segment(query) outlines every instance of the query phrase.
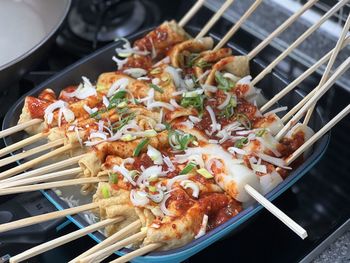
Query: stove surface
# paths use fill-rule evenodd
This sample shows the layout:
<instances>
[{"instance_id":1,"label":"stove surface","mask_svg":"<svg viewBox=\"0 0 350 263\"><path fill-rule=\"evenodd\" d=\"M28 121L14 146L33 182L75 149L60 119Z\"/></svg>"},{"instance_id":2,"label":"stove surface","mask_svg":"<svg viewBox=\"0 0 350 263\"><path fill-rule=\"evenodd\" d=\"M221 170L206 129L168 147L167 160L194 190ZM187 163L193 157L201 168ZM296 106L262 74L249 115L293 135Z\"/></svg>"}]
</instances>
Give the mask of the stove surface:
<instances>
[{"instance_id":1,"label":"stove surface","mask_svg":"<svg viewBox=\"0 0 350 263\"><path fill-rule=\"evenodd\" d=\"M350 127L350 121L349 116L332 130L331 139L327 152L318 164L289 190L280 196L274 203L295 220L308 230L309 237L304 242L267 211L263 210L245 225L235 234L214 244L187 260L187 262L202 262L232 260L236 262L296 262L301 260L348 219L350 215L350 179L349 174L350 138L348 134ZM116 37L126 37L132 32L158 24L165 19L178 18L187 10L193 1L179 1L175 4L159 0L153 1L129 1L133 6L142 5L147 11L142 18L143 24L135 22L134 27L123 28L120 21L114 20L100 21L99 24L79 26L80 22L86 19L93 24L89 16L82 14L78 15L73 12L87 12L115 12L114 6L127 1L105 1L107 6L99 6L97 1L89 1L93 6L88 6L77 0L73 4L71 13L60 33L47 59L39 66L19 81L17 86L9 89L6 98L11 104L21 95L53 74ZM87 236L29 260L28 262L65 262L94 245L94 241ZM333 116L343 108L349 101L350 96L347 91L339 87L335 86L321 102L324 114L329 117ZM39 243L78 229L72 224L60 221L37 230L36 235L41 237L35 242ZM21 234L17 234L5 241L0 234L0 263L2 255L20 253L32 243L33 239L19 241ZM257 44L258 40L250 34L240 30L235 36L234 41L248 50ZM201 27L213 13L207 9L202 9L200 13L191 21L191 25ZM211 32L222 36L231 25L226 20L221 19ZM316 73L300 87L307 92L319 81L319 77ZM297 70L305 70L302 65L288 59L291 73ZM1 198L0 203L14 204L21 205L14 196ZM275 55L279 53L271 47L267 47L261 55L264 59L264 54ZM135 12L132 8L124 5L121 15ZM32 197L40 201L42 196L38 193ZM116 25L121 25L121 30L110 30ZM18 213L17 217L24 217L27 213ZM5 114L6 110L2 109L1 114ZM53 209L48 203L48 209ZM11 206L5 209L11 210Z\"/></svg>"}]
</instances>

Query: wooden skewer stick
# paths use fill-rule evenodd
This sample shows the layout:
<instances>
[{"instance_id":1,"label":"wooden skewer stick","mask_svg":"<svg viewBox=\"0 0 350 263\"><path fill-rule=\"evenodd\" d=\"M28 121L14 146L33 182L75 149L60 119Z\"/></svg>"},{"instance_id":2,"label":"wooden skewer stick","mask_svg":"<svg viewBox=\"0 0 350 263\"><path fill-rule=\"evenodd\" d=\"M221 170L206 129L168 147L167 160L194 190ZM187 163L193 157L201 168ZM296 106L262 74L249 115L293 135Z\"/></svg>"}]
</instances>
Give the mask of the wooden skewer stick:
<instances>
[{"instance_id":1,"label":"wooden skewer stick","mask_svg":"<svg viewBox=\"0 0 350 263\"><path fill-rule=\"evenodd\" d=\"M17 174L25 170L33 167L37 165L46 160L61 154L70 150L74 148L75 146L71 144L66 144L68 145L63 146L43 155L39 157L22 164L18 166L1 173L0 174L0 179L4 179Z\"/></svg>"},{"instance_id":2,"label":"wooden skewer stick","mask_svg":"<svg viewBox=\"0 0 350 263\"><path fill-rule=\"evenodd\" d=\"M117 217L112 219L106 219L100 222L91 225L82 229L77 230L68 234L52 240L39 245L25 251L15 256L10 258L10 263L15 263L20 262L33 257L40 254L57 247L70 242L104 227L121 221L124 219L121 217Z\"/></svg>"},{"instance_id":3,"label":"wooden skewer stick","mask_svg":"<svg viewBox=\"0 0 350 263\"><path fill-rule=\"evenodd\" d=\"M308 77L327 61L328 61L331 56L334 49L333 49L324 56L317 62L309 68L302 74L292 82L286 87L278 93L270 100L264 105L262 106L260 110L262 113L265 112L281 99ZM350 37L347 37L344 42L342 46L342 48L350 44ZM292 115L300 109L301 108L296 108L296 109L292 114Z\"/></svg>"},{"instance_id":4,"label":"wooden skewer stick","mask_svg":"<svg viewBox=\"0 0 350 263\"><path fill-rule=\"evenodd\" d=\"M0 181L0 185L4 183L13 182L13 181L22 180L28 178L36 177L37 176L42 175L55 171L59 170L72 165L77 164L79 160L85 156L87 154L83 154L78 156L72 157L68 159L42 167L36 169L31 171L20 174Z\"/></svg>"},{"instance_id":5,"label":"wooden skewer stick","mask_svg":"<svg viewBox=\"0 0 350 263\"><path fill-rule=\"evenodd\" d=\"M128 262L133 259L139 256L141 256L149 253L150 252L155 250L162 246L164 244L158 243L153 243L155 244L150 244L143 247L127 254L115 260L109 262L112 263L121 263Z\"/></svg>"},{"instance_id":6,"label":"wooden skewer stick","mask_svg":"<svg viewBox=\"0 0 350 263\"><path fill-rule=\"evenodd\" d=\"M245 189L250 196L252 197L260 204L264 207L281 221L292 230L300 237L304 239L308 236L307 231L298 224L282 211L274 205L262 195L252 187L249 185L245 185Z\"/></svg>"},{"instance_id":7,"label":"wooden skewer stick","mask_svg":"<svg viewBox=\"0 0 350 263\"><path fill-rule=\"evenodd\" d=\"M48 135L48 133L38 133L38 134L31 136L16 143L10 145L0 150L0 157L1 157L14 151L24 147L28 145L36 142L47 137Z\"/></svg>"},{"instance_id":8,"label":"wooden skewer stick","mask_svg":"<svg viewBox=\"0 0 350 263\"><path fill-rule=\"evenodd\" d=\"M71 215L90 210L97 208L100 205L97 203L92 203L84 205L83 205L76 207L66 209L61 211L57 211L45 214L35 216L18 220L11 222L3 224L0 224L0 233L32 225L48 221L55 219L60 218Z\"/></svg>"},{"instance_id":9,"label":"wooden skewer stick","mask_svg":"<svg viewBox=\"0 0 350 263\"><path fill-rule=\"evenodd\" d=\"M126 227L125 227L112 235L104 240L100 243L88 250L83 253L77 257L67 263L75 263L79 261L79 260L88 256L117 242L124 238L125 238L135 231L135 229L140 229L142 225L141 220L137 220Z\"/></svg>"},{"instance_id":10,"label":"wooden skewer stick","mask_svg":"<svg viewBox=\"0 0 350 263\"><path fill-rule=\"evenodd\" d=\"M16 187L24 185L31 185L31 184L43 182L49 180L55 179L66 176L73 175L77 175L83 171L84 170L80 167L76 167L78 168L74 168L55 172L43 175L37 176L33 178L29 178L21 180L14 181L0 184L0 189L1 189L12 187Z\"/></svg>"},{"instance_id":11,"label":"wooden skewer stick","mask_svg":"<svg viewBox=\"0 0 350 263\"><path fill-rule=\"evenodd\" d=\"M280 131L276 136L276 138L278 141L282 139L288 131L291 128L301 119L308 109L322 97L331 87L334 84L338 77L340 77L350 66L350 57L349 57L340 65L336 71L322 87L315 92L315 94L296 114Z\"/></svg>"},{"instance_id":12,"label":"wooden skewer stick","mask_svg":"<svg viewBox=\"0 0 350 263\"><path fill-rule=\"evenodd\" d=\"M137 233L126 238L120 241L97 252L92 254L87 257L80 259L79 263L96 263L100 262L112 254L113 252L118 250L128 245L132 244L141 240L146 236L146 232L144 231L140 231L142 232Z\"/></svg>"},{"instance_id":13,"label":"wooden skewer stick","mask_svg":"<svg viewBox=\"0 0 350 263\"><path fill-rule=\"evenodd\" d=\"M235 0L226 0L225 2L219 9L212 17L198 34L195 39L198 39L204 37L223 14L234 1Z\"/></svg>"},{"instance_id":14,"label":"wooden skewer stick","mask_svg":"<svg viewBox=\"0 0 350 263\"><path fill-rule=\"evenodd\" d=\"M307 30L295 41L283 52L271 63L260 73L252 80L252 85L254 86L255 85L261 80L269 73L270 73L275 66L286 57L297 47L310 35L315 31L327 20L342 7L349 2L347 1L349 0L343 0L341 1L340 1L334 6L325 14L313 25Z\"/></svg>"},{"instance_id":15,"label":"wooden skewer stick","mask_svg":"<svg viewBox=\"0 0 350 263\"><path fill-rule=\"evenodd\" d=\"M316 133L300 147L288 157L286 161L286 165L288 166L294 161L304 152L309 148L319 139L325 134L341 120L347 115L350 113L350 104L346 107Z\"/></svg>"},{"instance_id":16,"label":"wooden skewer stick","mask_svg":"<svg viewBox=\"0 0 350 263\"><path fill-rule=\"evenodd\" d=\"M6 165L17 161L28 157L36 154L64 144L64 139L59 139L39 146L35 148L33 148L27 151L22 152L17 154L0 160L0 167L4 166Z\"/></svg>"},{"instance_id":17,"label":"wooden skewer stick","mask_svg":"<svg viewBox=\"0 0 350 263\"><path fill-rule=\"evenodd\" d=\"M2 131L0 131L0 138L3 138L12 134L23 130L31 126L41 123L43 121L40 119L32 119L32 120L22 123L18 124L15 126L14 126Z\"/></svg>"},{"instance_id":18,"label":"wooden skewer stick","mask_svg":"<svg viewBox=\"0 0 350 263\"><path fill-rule=\"evenodd\" d=\"M251 15L262 2L264 0L255 0L255 1L250 7L235 24L226 34L215 47L214 50L217 50L223 47L236 32L250 15Z\"/></svg>"},{"instance_id":19,"label":"wooden skewer stick","mask_svg":"<svg viewBox=\"0 0 350 263\"><path fill-rule=\"evenodd\" d=\"M291 16L274 31L249 53L248 55L249 61L253 58L265 48L272 40L283 32L293 23L307 10L315 4L318 0L309 0L309 1L305 3L303 7Z\"/></svg>"},{"instance_id":20,"label":"wooden skewer stick","mask_svg":"<svg viewBox=\"0 0 350 263\"><path fill-rule=\"evenodd\" d=\"M90 178L82 178L65 180L53 182L37 184L33 185L29 185L0 189L0 196L19 193L29 192L33 191L49 189L59 187L71 186L74 185L87 184L103 182L108 182L108 178L100 177L92 177Z\"/></svg>"},{"instance_id":21,"label":"wooden skewer stick","mask_svg":"<svg viewBox=\"0 0 350 263\"><path fill-rule=\"evenodd\" d=\"M178 24L180 27L184 27L186 25L202 6L204 4L205 0L197 0L197 1L192 7L179 22Z\"/></svg>"},{"instance_id":22,"label":"wooden skewer stick","mask_svg":"<svg viewBox=\"0 0 350 263\"><path fill-rule=\"evenodd\" d=\"M321 87L326 81L329 77L332 68L334 64L335 60L339 53L341 49L344 42L346 36L349 31L350 25L350 16L349 14L345 24L343 28L340 36L333 51L332 55L327 65L327 66L318 86ZM316 105L314 103L307 112L306 116L305 116L303 124L307 125L310 119L314 109Z\"/></svg>"}]
</instances>

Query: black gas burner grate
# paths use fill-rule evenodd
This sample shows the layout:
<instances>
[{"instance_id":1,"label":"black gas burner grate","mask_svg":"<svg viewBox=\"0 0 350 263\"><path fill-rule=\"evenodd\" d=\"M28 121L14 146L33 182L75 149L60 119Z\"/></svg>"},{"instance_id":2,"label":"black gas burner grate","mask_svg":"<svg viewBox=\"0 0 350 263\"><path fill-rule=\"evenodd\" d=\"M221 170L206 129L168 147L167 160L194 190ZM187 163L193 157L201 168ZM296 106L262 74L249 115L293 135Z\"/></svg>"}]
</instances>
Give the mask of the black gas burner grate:
<instances>
[{"instance_id":1,"label":"black gas burner grate","mask_svg":"<svg viewBox=\"0 0 350 263\"><path fill-rule=\"evenodd\" d=\"M159 9L154 1L146 0L109 0L105 1L91 0L80 0L74 2L63 29L56 42L59 47L75 56L82 56L92 52L94 50L117 38L126 37L135 33L144 28L148 28L160 23L161 14Z\"/></svg>"}]
</instances>

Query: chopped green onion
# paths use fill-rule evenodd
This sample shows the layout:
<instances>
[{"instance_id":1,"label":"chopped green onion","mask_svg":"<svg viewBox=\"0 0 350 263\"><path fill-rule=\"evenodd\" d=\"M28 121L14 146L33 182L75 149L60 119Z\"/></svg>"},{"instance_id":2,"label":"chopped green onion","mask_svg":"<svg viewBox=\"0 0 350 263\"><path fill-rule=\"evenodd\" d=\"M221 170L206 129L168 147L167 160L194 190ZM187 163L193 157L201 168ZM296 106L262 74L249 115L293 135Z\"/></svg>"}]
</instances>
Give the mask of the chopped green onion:
<instances>
[{"instance_id":1,"label":"chopped green onion","mask_svg":"<svg viewBox=\"0 0 350 263\"><path fill-rule=\"evenodd\" d=\"M234 114L234 109L237 105L237 101L236 101L235 97L231 97L229 102L227 106L220 112L220 116L224 116L227 119L231 118Z\"/></svg>"},{"instance_id":2,"label":"chopped green onion","mask_svg":"<svg viewBox=\"0 0 350 263\"><path fill-rule=\"evenodd\" d=\"M213 66L212 65L212 63L210 63L204 60L201 60L199 61L194 65L203 69L209 67Z\"/></svg>"},{"instance_id":3,"label":"chopped green onion","mask_svg":"<svg viewBox=\"0 0 350 263\"><path fill-rule=\"evenodd\" d=\"M201 168L197 170L197 174L198 173L204 177L208 179L214 178L214 177L208 170L204 168Z\"/></svg>"},{"instance_id":4,"label":"chopped green onion","mask_svg":"<svg viewBox=\"0 0 350 263\"><path fill-rule=\"evenodd\" d=\"M196 167L196 164L192 162L189 162L185 167L180 173L180 175L188 174L190 172Z\"/></svg>"},{"instance_id":5,"label":"chopped green onion","mask_svg":"<svg viewBox=\"0 0 350 263\"><path fill-rule=\"evenodd\" d=\"M135 118L135 113L130 113L129 115L125 116L124 115L128 113L126 112L124 113L120 116L121 119L117 122L112 125L113 126L113 130L114 132L119 130L124 126L130 122L131 120Z\"/></svg>"},{"instance_id":6,"label":"chopped green onion","mask_svg":"<svg viewBox=\"0 0 350 263\"><path fill-rule=\"evenodd\" d=\"M103 197L106 199L110 197L110 192L108 186L103 186L101 190L102 192Z\"/></svg>"},{"instance_id":7,"label":"chopped green onion","mask_svg":"<svg viewBox=\"0 0 350 263\"><path fill-rule=\"evenodd\" d=\"M150 186L148 187L149 191L154 193L157 192L157 188L154 186Z\"/></svg>"},{"instance_id":8,"label":"chopped green onion","mask_svg":"<svg viewBox=\"0 0 350 263\"><path fill-rule=\"evenodd\" d=\"M168 136L169 142L169 143L172 147L173 148L177 150L185 150L187 149L189 144L197 139L196 138L196 137L190 134L187 134L181 131L177 130L173 131L170 131Z\"/></svg>"},{"instance_id":9,"label":"chopped green onion","mask_svg":"<svg viewBox=\"0 0 350 263\"><path fill-rule=\"evenodd\" d=\"M234 145L235 147L239 148L243 148L244 145L248 143L248 138L242 138L238 140L237 140Z\"/></svg>"},{"instance_id":10,"label":"chopped green onion","mask_svg":"<svg viewBox=\"0 0 350 263\"><path fill-rule=\"evenodd\" d=\"M123 108L127 107L127 102L125 101L123 101L117 104L117 108Z\"/></svg>"},{"instance_id":11,"label":"chopped green onion","mask_svg":"<svg viewBox=\"0 0 350 263\"><path fill-rule=\"evenodd\" d=\"M129 134L124 134L120 139L125 142L127 142L135 140L137 137L133 135Z\"/></svg>"},{"instance_id":12,"label":"chopped green onion","mask_svg":"<svg viewBox=\"0 0 350 263\"><path fill-rule=\"evenodd\" d=\"M194 66L195 65L195 61L200 57L200 54L196 53L191 53L190 55L186 57L186 66L190 68Z\"/></svg>"},{"instance_id":13,"label":"chopped green onion","mask_svg":"<svg viewBox=\"0 0 350 263\"><path fill-rule=\"evenodd\" d=\"M151 129L149 130L145 130L144 133L144 137L149 137L147 138L152 137L153 137L157 136L157 132L155 130Z\"/></svg>"},{"instance_id":14,"label":"chopped green onion","mask_svg":"<svg viewBox=\"0 0 350 263\"><path fill-rule=\"evenodd\" d=\"M256 132L256 136L260 137L264 136L264 135L267 131L267 129L262 129Z\"/></svg>"},{"instance_id":15,"label":"chopped green onion","mask_svg":"<svg viewBox=\"0 0 350 263\"><path fill-rule=\"evenodd\" d=\"M115 173L111 173L113 174L109 174L109 183L113 184L117 184L118 182L118 175Z\"/></svg>"},{"instance_id":16,"label":"chopped green onion","mask_svg":"<svg viewBox=\"0 0 350 263\"><path fill-rule=\"evenodd\" d=\"M121 90L117 92L112 96L113 97L109 100L112 102L118 99L122 99L125 98L125 97L127 93L125 90Z\"/></svg>"},{"instance_id":17,"label":"chopped green onion","mask_svg":"<svg viewBox=\"0 0 350 263\"><path fill-rule=\"evenodd\" d=\"M195 92L193 93L197 94L194 96L190 96L188 95L192 95L193 92L187 92L186 92L182 98L180 104L183 107L187 108L191 106L198 110L198 111L200 115L203 113L204 107L204 97ZM188 93L192 93L190 94Z\"/></svg>"},{"instance_id":18,"label":"chopped green onion","mask_svg":"<svg viewBox=\"0 0 350 263\"><path fill-rule=\"evenodd\" d=\"M149 86L160 93L164 93L164 90L160 87L154 84L150 83Z\"/></svg>"},{"instance_id":19,"label":"chopped green onion","mask_svg":"<svg viewBox=\"0 0 350 263\"><path fill-rule=\"evenodd\" d=\"M252 125L249 119L246 115L242 113L238 113L236 116L237 121L243 125L246 129L251 129Z\"/></svg>"},{"instance_id":20,"label":"chopped green onion","mask_svg":"<svg viewBox=\"0 0 350 263\"><path fill-rule=\"evenodd\" d=\"M226 78L218 71L215 74L215 78L218 85L218 89L220 89L226 91L230 91L234 85L234 83L230 80Z\"/></svg>"},{"instance_id":21,"label":"chopped green onion","mask_svg":"<svg viewBox=\"0 0 350 263\"><path fill-rule=\"evenodd\" d=\"M148 139L143 139L136 147L133 153L133 155L134 157L139 156L140 153L143 148L149 143L149 139L147 138Z\"/></svg>"},{"instance_id":22,"label":"chopped green onion","mask_svg":"<svg viewBox=\"0 0 350 263\"><path fill-rule=\"evenodd\" d=\"M157 68L153 69L151 72L150 70L150 74L154 75L157 74L161 73L161 68Z\"/></svg>"}]
</instances>

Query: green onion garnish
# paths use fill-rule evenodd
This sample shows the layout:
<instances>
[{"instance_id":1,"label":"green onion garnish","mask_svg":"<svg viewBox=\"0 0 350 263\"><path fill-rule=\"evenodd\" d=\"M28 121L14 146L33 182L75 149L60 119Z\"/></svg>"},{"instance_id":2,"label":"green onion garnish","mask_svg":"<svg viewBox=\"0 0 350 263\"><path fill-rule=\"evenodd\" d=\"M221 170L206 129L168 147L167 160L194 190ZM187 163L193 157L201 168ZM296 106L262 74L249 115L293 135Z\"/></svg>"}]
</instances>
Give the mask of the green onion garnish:
<instances>
[{"instance_id":1,"label":"green onion garnish","mask_svg":"<svg viewBox=\"0 0 350 263\"><path fill-rule=\"evenodd\" d=\"M101 190L102 192L103 197L106 199L110 197L110 192L108 187L107 186L103 186Z\"/></svg>"},{"instance_id":2,"label":"green onion garnish","mask_svg":"<svg viewBox=\"0 0 350 263\"><path fill-rule=\"evenodd\" d=\"M164 93L164 90L160 87L154 84L150 83L149 86L155 90L160 93Z\"/></svg>"},{"instance_id":3,"label":"green onion garnish","mask_svg":"<svg viewBox=\"0 0 350 263\"><path fill-rule=\"evenodd\" d=\"M252 125L249 119L245 114L241 113L237 113L236 117L237 121L243 125L246 129L251 129Z\"/></svg>"},{"instance_id":4,"label":"green onion garnish","mask_svg":"<svg viewBox=\"0 0 350 263\"><path fill-rule=\"evenodd\" d=\"M264 136L264 135L267 131L267 129L262 129L256 132L256 136L260 137Z\"/></svg>"},{"instance_id":5,"label":"green onion garnish","mask_svg":"<svg viewBox=\"0 0 350 263\"><path fill-rule=\"evenodd\" d=\"M190 172L196 167L196 164L192 162L189 162L185 167L180 173L180 175L188 174Z\"/></svg>"},{"instance_id":6,"label":"green onion garnish","mask_svg":"<svg viewBox=\"0 0 350 263\"><path fill-rule=\"evenodd\" d=\"M194 65L203 69L209 67L213 66L212 65L212 63L210 63L204 60L201 60L199 61Z\"/></svg>"},{"instance_id":7,"label":"green onion garnish","mask_svg":"<svg viewBox=\"0 0 350 263\"><path fill-rule=\"evenodd\" d=\"M190 68L194 66L195 65L195 61L200 57L200 54L196 53L191 53L190 55L186 57L186 66Z\"/></svg>"},{"instance_id":8,"label":"green onion garnish","mask_svg":"<svg viewBox=\"0 0 350 263\"><path fill-rule=\"evenodd\" d=\"M234 85L234 83L230 80L226 78L218 71L215 74L215 78L218 85L218 89L220 89L226 91L230 91Z\"/></svg>"},{"instance_id":9,"label":"green onion garnish","mask_svg":"<svg viewBox=\"0 0 350 263\"><path fill-rule=\"evenodd\" d=\"M116 92L112 97L110 100L110 102L113 102L118 99L122 99L125 98L125 97L127 93L127 91L123 90L119 90L121 91Z\"/></svg>"},{"instance_id":10,"label":"green onion garnish","mask_svg":"<svg viewBox=\"0 0 350 263\"><path fill-rule=\"evenodd\" d=\"M248 139L246 138L242 138L238 140L234 143L235 148L236 147L239 148L243 148L244 145L248 143Z\"/></svg>"},{"instance_id":11,"label":"green onion garnish","mask_svg":"<svg viewBox=\"0 0 350 263\"><path fill-rule=\"evenodd\" d=\"M200 115L203 113L204 105L204 98L203 96L198 94L199 95L188 97L183 97L181 100L180 105L183 107L187 108L191 106L197 109Z\"/></svg>"},{"instance_id":12,"label":"green onion garnish","mask_svg":"<svg viewBox=\"0 0 350 263\"><path fill-rule=\"evenodd\" d=\"M220 116L224 116L227 119L231 118L234 114L234 109L237 105L237 101L236 101L235 97L231 97L229 102L227 106L220 112Z\"/></svg>"},{"instance_id":13,"label":"green onion garnish","mask_svg":"<svg viewBox=\"0 0 350 263\"><path fill-rule=\"evenodd\" d=\"M145 139L143 139L136 147L133 153L134 158L135 157L139 156L140 153L143 148L149 143L149 139L147 138Z\"/></svg>"},{"instance_id":14,"label":"green onion garnish","mask_svg":"<svg viewBox=\"0 0 350 263\"><path fill-rule=\"evenodd\" d=\"M111 173L113 174L109 174L109 183L113 184L117 184L118 182L118 175L115 173Z\"/></svg>"},{"instance_id":15,"label":"green onion garnish","mask_svg":"<svg viewBox=\"0 0 350 263\"><path fill-rule=\"evenodd\" d=\"M214 177L207 169L203 168L199 169L198 168L197 173L198 173L204 177L208 179L214 178Z\"/></svg>"},{"instance_id":16,"label":"green onion garnish","mask_svg":"<svg viewBox=\"0 0 350 263\"><path fill-rule=\"evenodd\" d=\"M196 137L190 134L187 134L181 131L177 130L173 131L169 131L168 137L169 143L172 147L173 148L177 150L185 150L187 149L189 144L197 139L196 138Z\"/></svg>"}]
</instances>

